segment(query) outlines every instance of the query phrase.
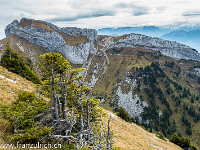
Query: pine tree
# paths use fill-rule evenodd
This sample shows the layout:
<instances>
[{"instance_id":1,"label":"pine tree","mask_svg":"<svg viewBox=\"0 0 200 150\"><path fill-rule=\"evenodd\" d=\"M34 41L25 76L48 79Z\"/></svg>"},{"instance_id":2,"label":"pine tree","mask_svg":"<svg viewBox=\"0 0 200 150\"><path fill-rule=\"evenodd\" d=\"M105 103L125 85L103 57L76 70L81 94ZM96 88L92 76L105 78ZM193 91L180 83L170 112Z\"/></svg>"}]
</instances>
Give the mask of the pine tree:
<instances>
[{"instance_id":1,"label":"pine tree","mask_svg":"<svg viewBox=\"0 0 200 150\"><path fill-rule=\"evenodd\" d=\"M38 76L31 68L28 64L26 60L23 56L18 54L18 53L13 51L10 46L8 42L6 45L6 48L4 54L2 56L1 61L1 65L6 68L10 71L17 74L22 76L23 77L24 77L30 81L31 81L36 84L40 84L41 82Z\"/></svg>"}]
</instances>

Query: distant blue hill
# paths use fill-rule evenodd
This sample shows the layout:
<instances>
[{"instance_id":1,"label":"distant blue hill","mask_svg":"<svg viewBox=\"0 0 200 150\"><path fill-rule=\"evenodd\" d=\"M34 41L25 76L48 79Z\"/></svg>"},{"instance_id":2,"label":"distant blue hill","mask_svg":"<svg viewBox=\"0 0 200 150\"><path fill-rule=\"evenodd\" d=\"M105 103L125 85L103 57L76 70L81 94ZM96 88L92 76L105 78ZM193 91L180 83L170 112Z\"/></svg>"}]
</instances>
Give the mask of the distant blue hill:
<instances>
[{"instance_id":1,"label":"distant blue hill","mask_svg":"<svg viewBox=\"0 0 200 150\"><path fill-rule=\"evenodd\" d=\"M200 51L200 30L196 30L188 31L178 30L180 31L174 31L166 34L160 37L163 39L174 41L176 41L180 43L184 43L184 44L196 49L199 51Z\"/></svg>"},{"instance_id":2,"label":"distant blue hill","mask_svg":"<svg viewBox=\"0 0 200 150\"><path fill-rule=\"evenodd\" d=\"M133 33L143 34L149 36L153 37L157 37L162 38L167 40L176 41L180 43L184 44L196 49L200 52L200 27L199 25L193 26L182 26L182 27L174 25L170 25L168 26L148 26L132 27L128 27L110 28L105 28L99 29L97 30L99 35L119 36L121 35Z\"/></svg>"},{"instance_id":3,"label":"distant blue hill","mask_svg":"<svg viewBox=\"0 0 200 150\"><path fill-rule=\"evenodd\" d=\"M98 34L101 35L119 36L121 35L133 33L137 33L146 35L154 37L159 37L169 32L171 32L167 29L166 29L154 26L143 26L141 27L128 27L112 28L103 28L98 30Z\"/></svg>"}]
</instances>

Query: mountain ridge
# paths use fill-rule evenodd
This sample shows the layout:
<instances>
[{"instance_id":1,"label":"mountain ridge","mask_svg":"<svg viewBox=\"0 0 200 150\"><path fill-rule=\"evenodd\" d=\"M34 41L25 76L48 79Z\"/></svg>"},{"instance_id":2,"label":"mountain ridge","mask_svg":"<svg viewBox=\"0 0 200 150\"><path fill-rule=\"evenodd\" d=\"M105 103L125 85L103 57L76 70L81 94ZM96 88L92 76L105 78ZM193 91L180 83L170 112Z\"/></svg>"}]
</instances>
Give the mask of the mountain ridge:
<instances>
[{"instance_id":1,"label":"mountain ridge","mask_svg":"<svg viewBox=\"0 0 200 150\"><path fill-rule=\"evenodd\" d=\"M20 22L16 20L11 23L12 24L7 25L6 30L5 28L6 35L13 34L14 34L25 39L30 42L43 47L50 51L52 51L56 50L64 55L67 59L73 63L77 64L81 64L85 62L87 59L89 55L89 53L94 53L96 50L94 43L96 36L96 30L89 30L85 29L81 30L77 28L60 28L54 25L41 21L37 21L30 19L23 18ZM79 34L83 34L87 38L82 41L81 43L76 42L74 43L78 45L74 47L74 44L69 44L70 40L70 38L74 39L73 35L77 37L77 31ZM46 27L40 27L34 26L34 24L26 24L26 22L31 22L29 21L34 22L39 23L48 25ZM70 31L76 31L76 32L72 32L67 35L63 36L63 32ZM26 26L20 26L23 22ZM51 30L47 29L47 27L51 27ZM93 33L90 36L90 32L95 32Z\"/></svg>"},{"instance_id":2,"label":"mountain ridge","mask_svg":"<svg viewBox=\"0 0 200 150\"><path fill-rule=\"evenodd\" d=\"M5 31L6 35L14 34L25 39L30 42L43 47L50 51L54 51L55 50L61 53L66 58L70 61L75 64L84 64L87 60L90 54L96 54L98 47L97 43L101 43L97 41L98 37L97 31L93 29L83 29L70 27L60 28L52 24L47 22L34 20L32 19L22 18L19 23L16 19L10 24L6 27ZM184 45L174 42L168 41L139 34L133 34L133 33L129 35L125 35L115 38L118 39L118 43L115 42L114 46L121 47L136 47L141 46L144 48L150 48L157 51L161 51L164 55L171 56L178 59L184 58L185 59L189 59L200 60L200 54L196 50ZM161 45L165 44L165 46ZM123 38L128 37L130 38ZM113 43L110 44L113 45Z\"/></svg>"},{"instance_id":3,"label":"mountain ridge","mask_svg":"<svg viewBox=\"0 0 200 150\"><path fill-rule=\"evenodd\" d=\"M200 51L200 47L199 42L198 42L200 38L197 36L196 35L198 34L198 30L200 30L200 26L198 25L188 26L190 25L167 25L165 26L146 26L132 27L128 27L110 28L105 28L99 29L97 30L100 35L101 35L120 36L124 34L128 34L133 33L142 34L153 37L157 37L182 43L183 44L187 45ZM175 34L171 36L169 35L178 31L183 31L187 33L188 31L188 34L183 38L184 37L180 37L182 40L177 39L179 38L179 35L176 36ZM164 36L168 35L168 37L166 37Z\"/></svg>"},{"instance_id":4,"label":"mountain ridge","mask_svg":"<svg viewBox=\"0 0 200 150\"><path fill-rule=\"evenodd\" d=\"M199 104L198 98L200 90L199 86L200 80L199 68L200 64L198 57L195 57L191 54L199 54L194 49L176 42L166 41L158 38L154 38L139 34L130 34L116 37L112 36L108 36L98 35L96 41L92 41L86 37L78 34L81 32L73 32L68 34L55 31L53 28L47 27L39 28L45 24L43 24L32 21L35 25L31 27L30 23L24 22L23 27L15 27L27 32L27 35L31 30L39 32L36 34L32 34L39 41L41 37L45 41L45 36L39 37L37 34L46 35L50 35L55 32L61 37L66 45L71 44L73 56L75 55L74 60L79 61L78 65L70 60L72 65L86 68L82 75L84 76L84 81L91 89L91 94L102 102L103 106L109 109L113 108L116 112L118 106L122 106L129 114L133 118L132 121L144 126L148 129L162 130L163 134L168 137L174 132L176 127L178 132L181 132L183 136L189 136L195 144L200 147L199 142L199 123L198 118L199 114L198 110ZM40 45L33 43L22 37L18 37L15 33L15 28L14 26L12 33L2 40L0 42L1 49L5 48L6 42L10 42L14 49L33 58L31 54L35 52L34 59L42 53L51 52ZM79 46L89 42L91 42L94 47L95 51L92 52L88 47L81 47ZM180 55L182 53L181 59L174 59L172 52L176 52ZM47 37L50 46L56 44L55 40ZM57 51L64 55L66 54L70 59L70 51ZM188 122L182 121L181 117L184 112ZM196 113L195 117L191 115L190 109L195 109ZM165 50L171 57L162 54ZM188 59L188 57L197 58L197 60ZM83 58L82 54L84 54L84 61L77 60ZM157 118L162 118L161 122ZM76 30L80 30L77 28L72 28ZM187 56L183 56L185 52ZM37 66L37 61L34 62ZM195 123L195 118L197 118Z\"/></svg>"},{"instance_id":5,"label":"mountain ridge","mask_svg":"<svg viewBox=\"0 0 200 150\"><path fill-rule=\"evenodd\" d=\"M163 40L159 38L151 38L151 37L139 34L136 34L132 33L132 34L121 36L123 37L116 41L112 42L110 48L115 47L119 47L117 48L123 47L142 48L146 49L146 48L154 50L159 51L163 54L174 58L181 59L181 58L188 59L200 60L200 55L197 50L190 48L190 47L179 43L166 40Z\"/></svg>"}]
</instances>

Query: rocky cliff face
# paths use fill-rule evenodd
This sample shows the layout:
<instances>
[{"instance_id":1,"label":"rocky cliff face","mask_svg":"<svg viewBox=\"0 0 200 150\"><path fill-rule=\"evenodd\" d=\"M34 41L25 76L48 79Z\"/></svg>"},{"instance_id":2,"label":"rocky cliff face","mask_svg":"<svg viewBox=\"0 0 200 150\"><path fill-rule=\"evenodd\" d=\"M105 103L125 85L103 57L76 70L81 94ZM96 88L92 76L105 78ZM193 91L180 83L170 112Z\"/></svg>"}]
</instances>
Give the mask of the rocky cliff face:
<instances>
[{"instance_id":1,"label":"rocky cliff face","mask_svg":"<svg viewBox=\"0 0 200 150\"><path fill-rule=\"evenodd\" d=\"M180 59L187 59L200 60L200 55L195 49L191 48L190 47L173 41L163 40L159 38L154 38L147 36L139 34L128 34L130 35L125 35L118 39L117 40L113 38L113 39L109 44L109 48L111 48L118 47L116 48L127 47L137 48L152 49L158 51L159 51L163 54L169 56L173 58Z\"/></svg>"},{"instance_id":2,"label":"rocky cliff face","mask_svg":"<svg viewBox=\"0 0 200 150\"><path fill-rule=\"evenodd\" d=\"M54 25L50 23L43 21L24 18L19 21L15 20L10 24L6 27L5 31L6 35L14 34L25 39L30 42L35 44L41 46L50 51L55 51L55 50L59 52L65 56L68 60L74 64L83 64L87 61L90 54L94 54L97 52L97 48L95 46L96 40L98 43L102 43L102 41L97 39L98 35L96 30L92 29L88 29L84 28L84 29L73 27L67 27L61 28ZM165 55L178 59L187 59L200 60L200 54L196 50L184 45L175 42L159 39L161 38L154 38L139 34L130 34L128 35L124 35L120 37L108 37L110 39L106 48L107 49L116 47L117 48L128 47L135 48L152 49L160 52Z\"/></svg>"},{"instance_id":3,"label":"rocky cliff face","mask_svg":"<svg viewBox=\"0 0 200 150\"><path fill-rule=\"evenodd\" d=\"M14 34L27 40L32 43L36 44L45 48L50 51L54 51L55 50L59 52L65 56L68 60L75 64L82 64L87 61L87 59L90 53L94 53L97 51L94 45L95 40L96 42L97 36L97 31L93 29L68 28L60 28L50 23L23 18L19 23L17 20L14 21L6 27L5 31L6 35L13 34ZM72 37L74 39L77 37L85 37L85 41L81 42L77 41L77 43L69 44Z\"/></svg>"}]
</instances>

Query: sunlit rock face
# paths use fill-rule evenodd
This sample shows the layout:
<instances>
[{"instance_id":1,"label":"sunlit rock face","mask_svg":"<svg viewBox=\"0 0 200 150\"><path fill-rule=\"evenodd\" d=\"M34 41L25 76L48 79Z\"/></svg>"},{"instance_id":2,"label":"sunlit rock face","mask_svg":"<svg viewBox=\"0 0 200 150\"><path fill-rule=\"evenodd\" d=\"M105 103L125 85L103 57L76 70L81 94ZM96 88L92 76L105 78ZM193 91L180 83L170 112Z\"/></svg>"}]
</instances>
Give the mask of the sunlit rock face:
<instances>
[{"instance_id":1,"label":"sunlit rock face","mask_svg":"<svg viewBox=\"0 0 200 150\"><path fill-rule=\"evenodd\" d=\"M180 59L187 59L200 60L200 55L197 50L194 49L182 44L172 41L164 40L159 38L151 37L139 34L135 34L134 33L127 35L123 36L119 39L115 41L116 40L111 41L109 45L109 48L117 47L115 48L128 47L137 48L152 49L158 51L159 51L163 54L169 56L173 58Z\"/></svg>"},{"instance_id":2,"label":"sunlit rock face","mask_svg":"<svg viewBox=\"0 0 200 150\"><path fill-rule=\"evenodd\" d=\"M82 64L86 62L90 53L96 53L97 50L93 43L97 40L97 31L93 29L85 29L87 28L82 29L74 27L70 27L60 28L50 23L42 21L37 21L29 19L24 18L19 21L15 20L10 24L8 25L7 26L5 30L6 36L10 34L14 34L25 39L30 42L43 47L50 51L55 51L55 50L61 53L64 57L70 61L75 64ZM67 39L64 40L62 34L67 35L70 41L70 36L76 37L80 37L82 36L87 38L86 42L81 43L77 40L77 44L73 45L67 44L66 41ZM36 22L37 24L41 24L41 26L37 26L29 23L27 26L27 22L31 22L29 21ZM21 26L21 24L25 24L25 26Z\"/></svg>"},{"instance_id":3,"label":"sunlit rock face","mask_svg":"<svg viewBox=\"0 0 200 150\"><path fill-rule=\"evenodd\" d=\"M97 50L95 43L97 40L98 35L96 30L92 29L88 29L84 28L84 29L73 27L65 27L61 28L54 25L50 23L43 21L23 18L19 21L15 20L7 26L5 30L6 36L10 34L14 34L25 39L26 40L35 44L41 46L50 51L57 51L61 53L64 57L74 64L83 64L87 61L90 54L96 54ZM172 41L164 40L159 38L151 37L139 34L133 34L124 35L114 40L110 40L107 49L116 47L117 48L128 47L135 48L152 49L156 51L159 51L163 54L177 59L187 59L200 60L200 54L194 49L182 44ZM74 44L70 44L71 41Z\"/></svg>"}]
</instances>

